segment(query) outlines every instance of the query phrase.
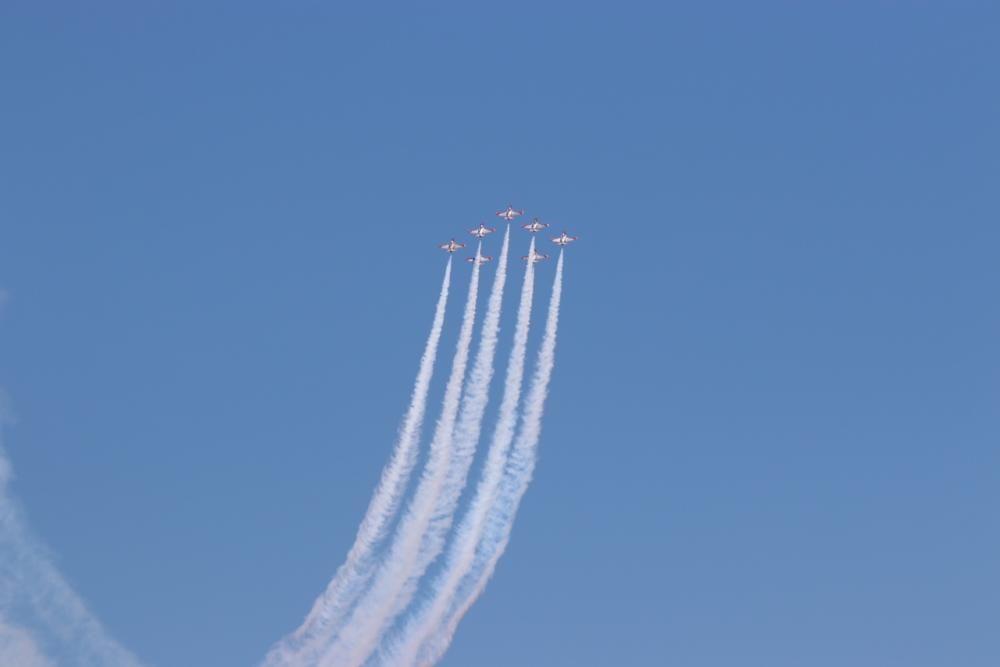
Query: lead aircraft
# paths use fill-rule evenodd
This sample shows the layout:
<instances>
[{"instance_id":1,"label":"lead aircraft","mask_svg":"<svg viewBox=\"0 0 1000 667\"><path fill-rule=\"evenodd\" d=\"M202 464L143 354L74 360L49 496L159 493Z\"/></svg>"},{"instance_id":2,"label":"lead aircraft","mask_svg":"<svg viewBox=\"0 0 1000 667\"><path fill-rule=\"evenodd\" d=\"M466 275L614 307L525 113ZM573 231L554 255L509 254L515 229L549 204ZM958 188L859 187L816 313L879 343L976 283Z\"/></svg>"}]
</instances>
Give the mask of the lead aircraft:
<instances>
[{"instance_id":1,"label":"lead aircraft","mask_svg":"<svg viewBox=\"0 0 1000 667\"><path fill-rule=\"evenodd\" d=\"M499 211L495 214L499 217L509 222L510 221L519 216L523 215L524 211L522 210L516 210L511 206L509 206L504 210Z\"/></svg>"}]
</instances>

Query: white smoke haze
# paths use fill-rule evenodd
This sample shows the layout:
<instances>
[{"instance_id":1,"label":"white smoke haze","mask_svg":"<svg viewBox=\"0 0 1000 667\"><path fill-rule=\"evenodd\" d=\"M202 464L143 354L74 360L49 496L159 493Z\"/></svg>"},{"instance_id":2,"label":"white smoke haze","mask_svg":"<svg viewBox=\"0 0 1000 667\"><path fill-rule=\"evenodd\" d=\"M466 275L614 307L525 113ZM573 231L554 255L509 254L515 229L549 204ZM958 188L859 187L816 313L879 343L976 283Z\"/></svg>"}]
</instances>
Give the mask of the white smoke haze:
<instances>
[{"instance_id":1,"label":"white smoke haze","mask_svg":"<svg viewBox=\"0 0 1000 667\"><path fill-rule=\"evenodd\" d=\"M68 656L60 665L79 667L139 667L139 661L110 637L69 584L57 570L45 550L28 529L19 507L8 491L13 469L0 441L0 665L28 665L49 666L53 664L45 653ZM17 620L15 625L9 620L15 613Z\"/></svg>"},{"instance_id":2,"label":"white smoke haze","mask_svg":"<svg viewBox=\"0 0 1000 667\"><path fill-rule=\"evenodd\" d=\"M15 424L17 421L17 417L13 402L9 392L4 387L0 386L0 426L7 424Z\"/></svg>"},{"instance_id":3,"label":"white smoke haze","mask_svg":"<svg viewBox=\"0 0 1000 667\"><path fill-rule=\"evenodd\" d=\"M470 504L457 529L446 556L444 568L430 585L430 597L406 622L397 639L385 648L385 665L414 665L419 651L426 637L434 632L451 606L457 589L474 565L477 546L498 495L508 457L514 438L525 364L534 288L534 262L528 261L526 268L515 327L513 347L510 354L498 416L485 464ZM527 257L533 255L536 246L533 236Z\"/></svg>"},{"instance_id":4,"label":"white smoke haze","mask_svg":"<svg viewBox=\"0 0 1000 667\"><path fill-rule=\"evenodd\" d=\"M414 661L394 663L399 665L428 667L437 663L450 645L459 623L484 590L508 544L516 513L534 472L546 398L555 360L555 352L562 288L564 253L560 251L549 305L545 330L534 374L526 398L520 429L509 458L497 498L492 507L481 538L475 551L475 560L466 573L459 591L450 602L447 615L428 627L430 635Z\"/></svg>"},{"instance_id":5,"label":"white smoke haze","mask_svg":"<svg viewBox=\"0 0 1000 667\"><path fill-rule=\"evenodd\" d=\"M54 663L45 655L35 641L30 632L23 628L9 623L0 615L0 665L15 667L55 667Z\"/></svg>"},{"instance_id":6,"label":"white smoke haze","mask_svg":"<svg viewBox=\"0 0 1000 667\"><path fill-rule=\"evenodd\" d=\"M354 605L373 575L376 564L375 553L387 537L388 529L397 513L416 460L429 389L444 321L452 270L452 258L449 257L436 306L431 329L421 359L409 406L401 426L396 446L386 467L360 526L353 545L346 558L299 628L272 648L262 663L267 667L317 664L318 656Z\"/></svg>"},{"instance_id":7,"label":"white smoke haze","mask_svg":"<svg viewBox=\"0 0 1000 667\"><path fill-rule=\"evenodd\" d=\"M13 423L15 418L9 393L0 386L0 667L54 667L55 663L50 656L53 651L67 658L59 663L64 667L140 667L140 661L108 635L99 622L53 564L49 555L29 529L19 506L10 491L13 469L3 444L2 425ZM0 314L9 298L9 292L0 288Z\"/></svg>"},{"instance_id":8,"label":"white smoke haze","mask_svg":"<svg viewBox=\"0 0 1000 667\"><path fill-rule=\"evenodd\" d=\"M403 516L371 587L360 600L351 617L332 641L332 645L318 664L348 667L362 664L375 648L387 627L408 602L429 562L421 551L431 518L453 464L453 438L470 348L477 306L481 248L481 242L472 269L468 293L451 370L444 392L441 413L432 436L428 457L413 496Z\"/></svg>"}]
</instances>

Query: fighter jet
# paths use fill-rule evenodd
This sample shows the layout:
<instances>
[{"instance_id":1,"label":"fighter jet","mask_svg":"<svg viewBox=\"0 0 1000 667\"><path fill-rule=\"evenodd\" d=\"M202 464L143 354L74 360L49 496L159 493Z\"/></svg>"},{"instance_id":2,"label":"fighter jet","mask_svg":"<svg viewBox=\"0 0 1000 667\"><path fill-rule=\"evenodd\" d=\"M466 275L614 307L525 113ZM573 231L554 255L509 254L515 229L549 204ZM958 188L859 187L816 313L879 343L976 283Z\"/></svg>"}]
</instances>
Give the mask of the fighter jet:
<instances>
[{"instance_id":1,"label":"fighter jet","mask_svg":"<svg viewBox=\"0 0 1000 667\"><path fill-rule=\"evenodd\" d=\"M495 214L499 217L509 222L518 216L523 215L524 211L522 210L515 210L512 206L508 206L505 210L499 211Z\"/></svg>"},{"instance_id":2,"label":"fighter jet","mask_svg":"<svg viewBox=\"0 0 1000 667\"><path fill-rule=\"evenodd\" d=\"M537 252L538 251L533 251L533 254L529 256L522 256L522 260L529 261L529 260L533 263L537 263L544 260L548 258L548 256Z\"/></svg>"},{"instance_id":3,"label":"fighter jet","mask_svg":"<svg viewBox=\"0 0 1000 667\"><path fill-rule=\"evenodd\" d=\"M491 256L480 255L478 258L478 263L481 265L493 261ZM477 259L476 257L469 257L465 260L470 263L476 263Z\"/></svg>"},{"instance_id":4,"label":"fighter jet","mask_svg":"<svg viewBox=\"0 0 1000 667\"><path fill-rule=\"evenodd\" d=\"M552 239L553 243L561 247L564 247L573 242L577 240L577 237L569 236L565 231L561 235Z\"/></svg>"},{"instance_id":5,"label":"fighter jet","mask_svg":"<svg viewBox=\"0 0 1000 667\"><path fill-rule=\"evenodd\" d=\"M465 247L465 244L459 243L452 239L448 243L439 245L439 248L449 253L453 253L460 249Z\"/></svg>"},{"instance_id":6,"label":"fighter jet","mask_svg":"<svg viewBox=\"0 0 1000 667\"><path fill-rule=\"evenodd\" d=\"M538 218L534 218L532 222L528 223L522 224L522 228L532 233L536 233L549 226L549 224L540 222Z\"/></svg>"},{"instance_id":7,"label":"fighter jet","mask_svg":"<svg viewBox=\"0 0 1000 667\"><path fill-rule=\"evenodd\" d=\"M477 228L470 230L470 234L480 239L481 239L490 234L496 232L495 228L488 227L484 224L480 224Z\"/></svg>"}]
</instances>

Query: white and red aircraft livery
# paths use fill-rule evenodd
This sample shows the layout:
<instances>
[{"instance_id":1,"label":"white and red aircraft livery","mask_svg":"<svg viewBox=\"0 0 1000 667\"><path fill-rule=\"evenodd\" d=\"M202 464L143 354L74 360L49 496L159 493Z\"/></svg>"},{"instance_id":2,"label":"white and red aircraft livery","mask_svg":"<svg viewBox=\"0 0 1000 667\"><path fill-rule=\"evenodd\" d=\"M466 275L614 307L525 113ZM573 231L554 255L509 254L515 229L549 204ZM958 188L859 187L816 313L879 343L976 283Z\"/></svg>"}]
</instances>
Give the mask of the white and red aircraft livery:
<instances>
[{"instance_id":1,"label":"white and red aircraft livery","mask_svg":"<svg viewBox=\"0 0 1000 667\"><path fill-rule=\"evenodd\" d=\"M573 242L577 240L577 237L569 236L565 231L561 235L552 239L555 244L561 247L564 247Z\"/></svg>"},{"instance_id":2,"label":"white and red aircraft livery","mask_svg":"<svg viewBox=\"0 0 1000 667\"><path fill-rule=\"evenodd\" d=\"M518 216L523 215L524 211L522 210L515 210L512 206L508 206L505 210L499 211L495 214L499 217L509 222Z\"/></svg>"},{"instance_id":3,"label":"white and red aircraft livery","mask_svg":"<svg viewBox=\"0 0 1000 667\"><path fill-rule=\"evenodd\" d=\"M491 256L480 255L478 258L478 262L481 265L493 261ZM476 263L477 259L476 257L470 257L465 260L470 263Z\"/></svg>"},{"instance_id":4,"label":"white and red aircraft livery","mask_svg":"<svg viewBox=\"0 0 1000 667\"><path fill-rule=\"evenodd\" d=\"M534 218L532 222L528 223L522 224L522 228L532 233L538 232L548 227L549 224L540 222L538 218Z\"/></svg>"},{"instance_id":5,"label":"white and red aircraft livery","mask_svg":"<svg viewBox=\"0 0 1000 667\"><path fill-rule=\"evenodd\" d=\"M548 258L548 256L540 253L535 250L532 255L528 256L522 256L522 260L526 261L530 261L534 263L537 263L544 260Z\"/></svg>"},{"instance_id":6,"label":"white and red aircraft livery","mask_svg":"<svg viewBox=\"0 0 1000 667\"><path fill-rule=\"evenodd\" d=\"M477 228L470 230L470 234L480 239L481 239L490 234L496 232L495 228L488 227L484 224L480 224Z\"/></svg>"},{"instance_id":7,"label":"white and red aircraft livery","mask_svg":"<svg viewBox=\"0 0 1000 667\"><path fill-rule=\"evenodd\" d=\"M465 244L459 243L452 239L447 243L439 245L439 248L449 253L453 253L460 249L465 247Z\"/></svg>"}]
</instances>

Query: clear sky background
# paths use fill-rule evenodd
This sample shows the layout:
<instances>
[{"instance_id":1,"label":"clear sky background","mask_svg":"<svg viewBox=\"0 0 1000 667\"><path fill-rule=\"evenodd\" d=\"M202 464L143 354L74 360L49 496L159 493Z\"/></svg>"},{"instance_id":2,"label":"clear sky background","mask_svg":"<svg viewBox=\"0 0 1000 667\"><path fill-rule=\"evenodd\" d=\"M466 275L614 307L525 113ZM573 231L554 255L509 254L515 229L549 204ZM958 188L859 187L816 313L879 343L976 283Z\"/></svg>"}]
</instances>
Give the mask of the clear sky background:
<instances>
[{"instance_id":1,"label":"clear sky background","mask_svg":"<svg viewBox=\"0 0 1000 667\"><path fill-rule=\"evenodd\" d=\"M510 203L582 238L568 252L558 356L536 476L495 579L459 631L445 667L662 665L802 667L990 667L1000 664L1000 334L997 190L1000 173L1000 9L992 2L473 3L67 2L4 0L0 5L0 283L7 296L0 324L0 376L18 419L5 433L18 499L61 570L118 640L154 666L248 666L299 622L349 549L407 402L444 264L437 246ZM552 277L551 263L539 266L538 318ZM449 362L458 322L452 316L441 358ZM464 297L465 264L457 274L452 314ZM525 254L528 234L517 232L512 255Z\"/></svg>"}]
</instances>

